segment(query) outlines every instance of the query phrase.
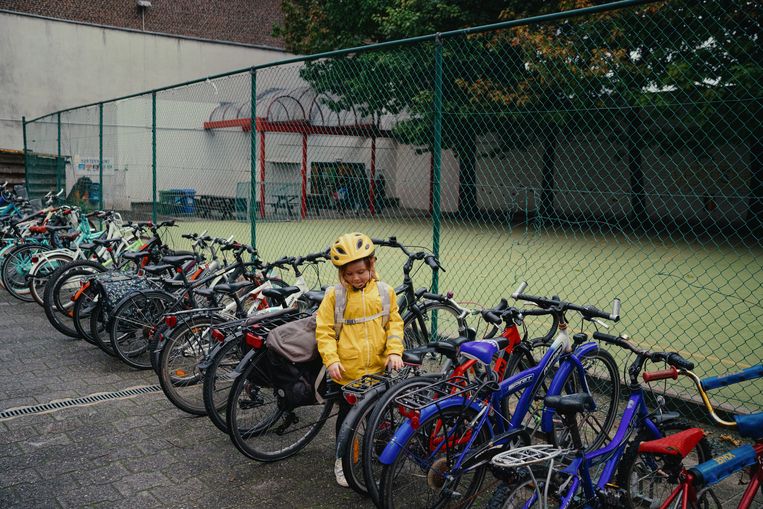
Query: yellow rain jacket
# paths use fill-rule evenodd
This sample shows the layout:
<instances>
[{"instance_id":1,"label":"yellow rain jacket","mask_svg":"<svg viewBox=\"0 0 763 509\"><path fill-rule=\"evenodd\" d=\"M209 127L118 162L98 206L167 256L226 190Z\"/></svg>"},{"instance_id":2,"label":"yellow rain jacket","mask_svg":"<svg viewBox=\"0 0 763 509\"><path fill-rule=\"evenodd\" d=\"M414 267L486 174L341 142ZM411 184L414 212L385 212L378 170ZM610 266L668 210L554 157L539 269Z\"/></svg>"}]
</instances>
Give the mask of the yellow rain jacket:
<instances>
[{"instance_id":1,"label":"yellow rain jacket","mask_svg":"<svg viewBox=\"0 0 763 509\"><path fill-rule=\"evenodd\" d=\"M332 286L327 291L316 315L316 335L318 350L326 367L340 361L345 371L342 379L336 382L344 385L367 374L384 371L387 357L392 354L403 355L403 322L398 309L394 288L390 287L390 315L387 324L383 326L384 317L357 324L343 324L337 341L335 330L334 308L335 304L335 291ZM344 314L344 319L357 319L374 315L382 312L382 304L376 281L372 278L363 290L357 290L352 287L347 288L347 302Z\"/></svg>"}]
</instances>

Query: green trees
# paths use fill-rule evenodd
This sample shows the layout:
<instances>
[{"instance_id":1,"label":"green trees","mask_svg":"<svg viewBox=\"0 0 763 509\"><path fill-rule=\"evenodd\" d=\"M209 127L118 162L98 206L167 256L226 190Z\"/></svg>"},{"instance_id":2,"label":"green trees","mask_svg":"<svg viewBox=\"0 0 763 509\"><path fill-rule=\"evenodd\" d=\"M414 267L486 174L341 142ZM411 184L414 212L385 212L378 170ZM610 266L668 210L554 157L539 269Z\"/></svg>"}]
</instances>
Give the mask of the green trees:
<instances>
[{"instance_id":1,"label":"green trees","mask_svg":"<svg viewBox=\"0 0 763 509\"><path fill-rule=\"evenodd\" d=\"M542 173L539 214L554 216L555 161L560 140L576 136L606 136L625 148L633 218L647 218L642 153L645 146L657 146L666 151L690 150L710 158L719 146L742 143L750 150L749 218L763 217L763 148L761 144L762 51L759 39L762 5L750 0L673 0L557 21L527 25L359 53L308 63L301 74L316 90L333 98L328 106L338 110L352 108L377 122L383 114L399 116L393 132L399 141L432 149L434 53L440 43L443 60L443 111L442 148L453 150L459 162L459 210L464 216L477 214L476 167L479 136L497 133L496 152L533 147L540 148ZM314 52L436 32L588 6L597 2L560 0L555 2L438 0L330 0L325 2L293 0L285 2L286 21L279 31L293 51Z\"/></svg>"}]
</instances>

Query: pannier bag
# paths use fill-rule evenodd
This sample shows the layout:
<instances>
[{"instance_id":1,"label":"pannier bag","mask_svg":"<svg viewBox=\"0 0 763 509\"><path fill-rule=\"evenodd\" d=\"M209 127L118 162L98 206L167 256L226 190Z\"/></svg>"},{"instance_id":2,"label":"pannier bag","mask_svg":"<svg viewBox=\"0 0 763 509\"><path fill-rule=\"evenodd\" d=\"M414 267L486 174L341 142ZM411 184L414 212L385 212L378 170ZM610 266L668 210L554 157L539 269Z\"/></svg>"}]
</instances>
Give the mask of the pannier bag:
<instances>
[{"instance_id":1,"label":"pannier bag","mask_svg":"<svg viewBox=\"0 0 763 509\"><path fill-rule=\"evenodd\" d=\"M272 330L267 337L267 354L271 373L271 381L278 397L278 405L283 410L289 410L302 406L311 405L322 401L321 394L321 386L325 384L325 370L317 350L316 333L316 319L314 315L309 317L284 324Z\"/></svg>"}]
</instances>

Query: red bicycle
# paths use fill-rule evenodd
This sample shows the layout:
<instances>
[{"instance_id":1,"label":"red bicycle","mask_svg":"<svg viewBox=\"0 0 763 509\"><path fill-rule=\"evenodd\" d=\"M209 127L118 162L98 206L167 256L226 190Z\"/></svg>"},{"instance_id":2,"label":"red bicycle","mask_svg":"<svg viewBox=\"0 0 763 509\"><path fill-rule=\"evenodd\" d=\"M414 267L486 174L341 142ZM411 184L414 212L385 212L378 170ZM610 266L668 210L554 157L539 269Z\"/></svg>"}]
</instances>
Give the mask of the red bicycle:
<instances>
[{"instance_id":1,"label":"red bicycle","mask_svg":"<svg viewBox=\"0 0 763 509\"><path fill-rule=\"evenodd\" d=\"M640 443L639 453L657 455L666 458L664 476L678 479L678 484L665 501L660 505L660 509L707 509L716 507L725 509L729 507L726 500L721 500L716 492L711 488L734 473L748 469L750 477L737 509L759 508L763 506L763 412L734 416L734 421L727 421L719 417L714 410L705 391L763 377L763 363L734 374L701 380L691 371L673 368L659 372L643 375L646 381L670 378L675 379L680 375L689 376L694 382L712 419L721 426L736 429L742 437L753 440L754 444L745 444L691 468L686 469L681 463L682 459L705 434L700 428L694 428L660 439Z\"/></svg>"}]
</instances>

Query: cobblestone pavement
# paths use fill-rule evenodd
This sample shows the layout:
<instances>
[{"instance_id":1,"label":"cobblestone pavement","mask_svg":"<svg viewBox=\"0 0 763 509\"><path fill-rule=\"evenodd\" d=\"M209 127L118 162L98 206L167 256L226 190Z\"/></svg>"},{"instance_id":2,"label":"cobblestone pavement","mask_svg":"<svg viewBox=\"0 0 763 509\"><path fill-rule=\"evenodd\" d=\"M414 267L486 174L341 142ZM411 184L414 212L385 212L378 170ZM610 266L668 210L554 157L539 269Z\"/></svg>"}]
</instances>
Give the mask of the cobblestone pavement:
<instances>
[{"instance_id":1,"label":"cobblestone pavement","mask_svg":"<svg viewBox=\"0 0 763 509\"><path fill-rule=\"evenodd\" d=\"M306 507L357 508L373 506L368 500L335 484L333 473L333 420L328 422L321 434L301 453L280 463L262 464L248 460L204 417L192 417L177 409L160 392L0 421L0 507L69 508L73 507L145 508L156 507ZM159 383L152 371L135 371L83 341L64 337L49 324L38 304L19 302L0 290L0 410Z\"/></svg>"}]
</instances>

